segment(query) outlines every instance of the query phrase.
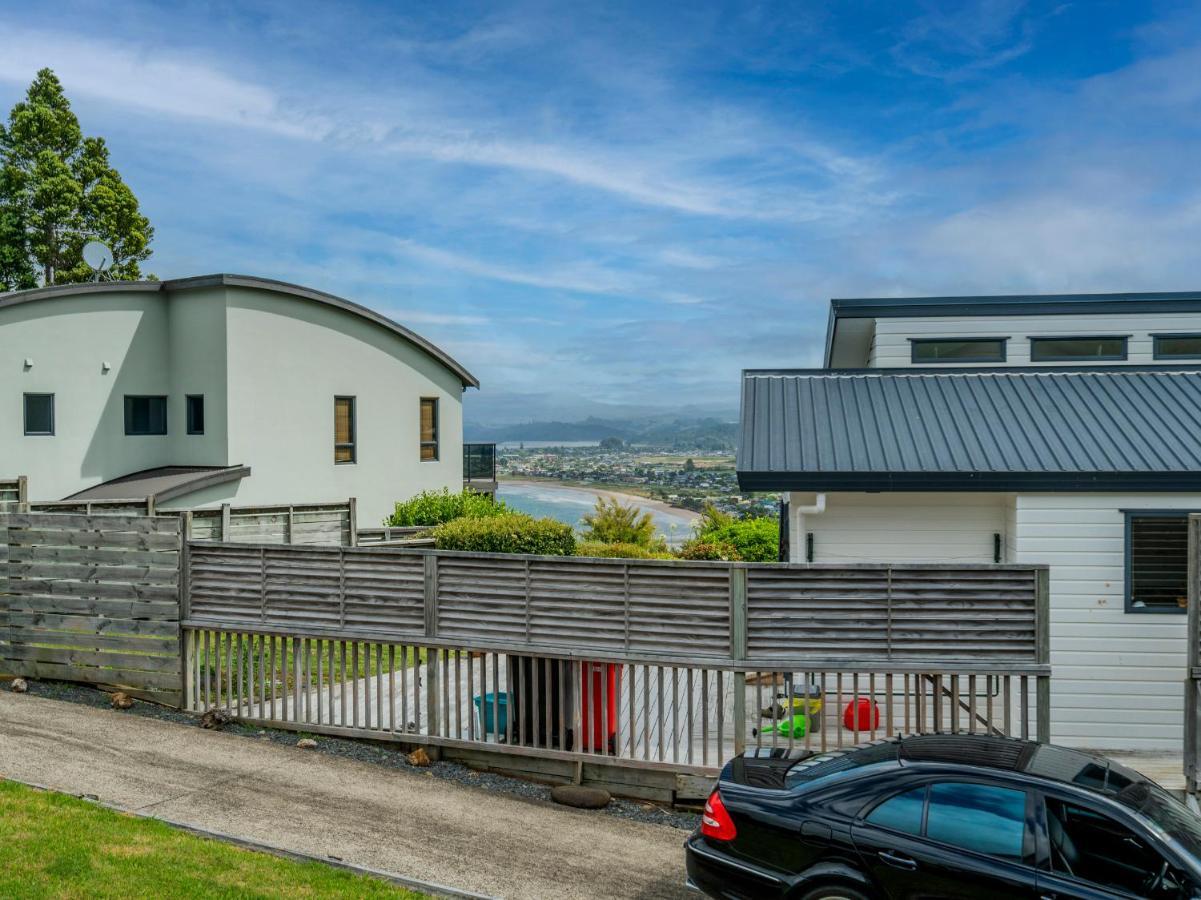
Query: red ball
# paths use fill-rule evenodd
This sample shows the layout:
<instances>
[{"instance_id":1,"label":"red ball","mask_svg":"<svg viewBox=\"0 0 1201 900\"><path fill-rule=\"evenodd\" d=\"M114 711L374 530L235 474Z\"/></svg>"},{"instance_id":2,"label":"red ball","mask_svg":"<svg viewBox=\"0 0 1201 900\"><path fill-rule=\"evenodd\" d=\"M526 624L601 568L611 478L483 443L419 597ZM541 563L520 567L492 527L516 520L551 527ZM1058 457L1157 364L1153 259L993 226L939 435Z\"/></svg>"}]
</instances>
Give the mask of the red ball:
<instances>
[{"instance_id":1,"label":"red ball","mask_svg":"<svg viewBox=\"0 0 1201 900\"><path fill-rule=\"evenodd\" d=\"M878 706L875 702L866 697L858 697L847 703L843 713L843 724L848 731L869 731L879 726L880 716Z\"/></svg>"}]
</instances>

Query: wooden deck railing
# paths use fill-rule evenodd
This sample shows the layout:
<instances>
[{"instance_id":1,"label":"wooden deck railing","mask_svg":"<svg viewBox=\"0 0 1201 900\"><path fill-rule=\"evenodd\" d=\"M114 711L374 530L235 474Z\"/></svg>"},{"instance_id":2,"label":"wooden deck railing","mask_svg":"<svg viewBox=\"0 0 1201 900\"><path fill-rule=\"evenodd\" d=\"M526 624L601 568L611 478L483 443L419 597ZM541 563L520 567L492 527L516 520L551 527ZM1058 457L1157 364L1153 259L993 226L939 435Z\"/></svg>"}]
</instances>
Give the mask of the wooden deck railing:
<instances>
[{"instance_id":1,"label":"wooden deck railing","mask_svg":"<svg viewBox=\"0 0 1201 900\"><path fill-rule=\"evenodd\" d=\"M25 505L28 501L27 490L28 492L27 480L25 476L16 477L0 477L0 514L14 512L20 512L25 510Z\"/></svg>"},{"instance_id":2,"label":"wooden deck railing","mask_svg":"<svg viewBox=\"0 0 1201 900\"><path fill-rule=\"evenodd\" d=\"M748 745L828 749L898 732L979 731L1048 739L1047 569L1033 566L877 566L774 565L509 556L392 548L302 548L193 543L187 547L183 619L187 705L197 712L218 705L249 721L310 731L422 743L461 753L493 754L705 776Z\"/></svg>"}]
</instances>

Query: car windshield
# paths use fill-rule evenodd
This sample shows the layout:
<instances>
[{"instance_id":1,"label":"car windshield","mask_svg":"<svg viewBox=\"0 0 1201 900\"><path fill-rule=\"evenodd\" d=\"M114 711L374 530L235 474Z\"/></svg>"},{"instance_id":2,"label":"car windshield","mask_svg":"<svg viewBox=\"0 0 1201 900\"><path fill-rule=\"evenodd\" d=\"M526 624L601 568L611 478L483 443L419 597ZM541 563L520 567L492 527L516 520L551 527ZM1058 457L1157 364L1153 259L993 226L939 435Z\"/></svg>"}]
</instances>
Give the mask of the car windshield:
<instances>
[{"instance_id":1,"label":"car windshield","mask_svg":"<svg viewBox=\"0 0 1201 900\"><path fill-rule=\"evenodd\" d=\"M1140 781L1132 784L1118 793L1116 799L1143 815L1169 836L1174 839L1192 856L1201 858L1201 820L1182 803L1156 784Z\"/></svg>"},{"instance_id":2,"label":"car windshield","mask_svg":"<svg viewBox=\"0 0 1201 900\"><path fill-rule=\"evenodd\" d=\"M876 743L840 751L823 753L804 759L789 769L785 779L785 788L795 788L869 765L897 760L897 743L893 741L881 741Z\"/></svg>"}]
</instances>

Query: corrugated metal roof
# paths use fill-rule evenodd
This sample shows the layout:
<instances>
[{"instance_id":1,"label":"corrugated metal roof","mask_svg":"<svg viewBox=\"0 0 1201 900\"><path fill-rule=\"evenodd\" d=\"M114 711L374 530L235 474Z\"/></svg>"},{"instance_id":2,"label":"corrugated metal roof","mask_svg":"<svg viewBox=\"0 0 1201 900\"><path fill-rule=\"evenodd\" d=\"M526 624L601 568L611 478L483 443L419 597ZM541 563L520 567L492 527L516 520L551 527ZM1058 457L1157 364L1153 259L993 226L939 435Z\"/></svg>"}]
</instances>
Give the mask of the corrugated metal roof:
<instances>
[{"instance_id":1,"label":"corrugated metal roof","mask_svg":"<svg viewBox=\"0 0 1201 900\"><path fill-rule=\"evenodd\" d=\"M930 371L924 369L840 371L748 371L743 374L741 431L736 464L740 486L746 490L1201 490L1201 368L1116 368L1103 370L1034 369Z\"/></svg>"}]
</instances>

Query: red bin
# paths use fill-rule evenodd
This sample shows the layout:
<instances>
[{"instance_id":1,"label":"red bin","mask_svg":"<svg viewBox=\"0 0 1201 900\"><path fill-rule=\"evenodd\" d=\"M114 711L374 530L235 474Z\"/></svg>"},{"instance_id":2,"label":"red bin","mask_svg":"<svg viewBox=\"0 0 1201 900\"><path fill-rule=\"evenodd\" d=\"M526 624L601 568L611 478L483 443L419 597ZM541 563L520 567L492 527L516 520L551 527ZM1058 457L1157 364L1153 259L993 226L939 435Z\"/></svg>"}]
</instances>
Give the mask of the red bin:
<instances>
[{"instance_id":1,"label":"red bin","mask_svg":"<svg viewBox=\"0 0 1201 900\"><path fill-rule=\"evenodd\" d=\"M580 666L581 672L581 702L580 719L582 732L581 743L583 752L605 751L611 754L616 754L618 696L617 675L621 665L595 662L582 662Z\"/></svg>"}]
</instances>

